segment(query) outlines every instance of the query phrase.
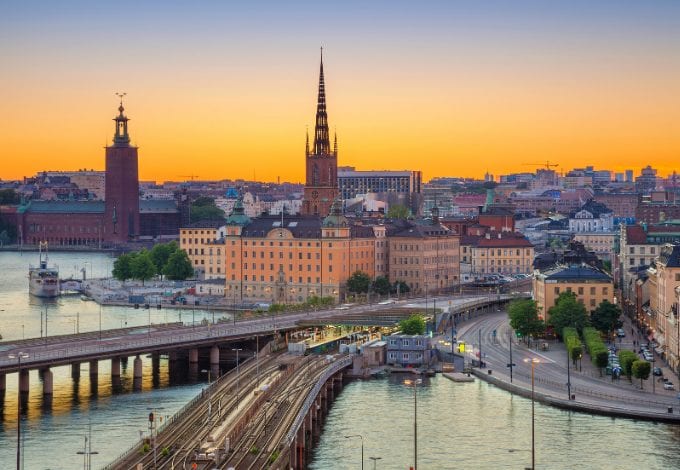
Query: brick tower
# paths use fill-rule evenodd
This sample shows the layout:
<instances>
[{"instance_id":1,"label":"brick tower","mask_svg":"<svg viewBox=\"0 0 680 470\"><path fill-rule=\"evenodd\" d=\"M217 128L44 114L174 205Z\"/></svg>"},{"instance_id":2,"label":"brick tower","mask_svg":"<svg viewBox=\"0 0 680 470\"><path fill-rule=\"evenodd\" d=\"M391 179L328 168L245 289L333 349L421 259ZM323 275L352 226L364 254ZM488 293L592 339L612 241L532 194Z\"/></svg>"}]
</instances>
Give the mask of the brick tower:
<instances>
[{"instance_id":1,"label":"brick tower","mask_svg":"<svg viewBox=\"0 0 680 470\"><path fill-rule=\"evenodd\" d=\"M325 216L329 215L332 204L338 194L337 169L337 135L331 152L327 117L323 65L323 58L321 54L318 97L313 147L310 153L309 142L309 136L307 136L305 156L306 160L306 180L303 199L302 214Z\"/></svg>"},{"instance_id":2,"label":"brick tower","mask_svg":"<svg viewBox=\"0 0 680 470\"><path fill-rule=\"evenodd\" d=\"M112 145L106 148L105 195L105 238L109 241L116 243L123 243L136 240L139 234L139 190L138 167L138 148L130 145L130 139L128 133L128 119L124 114L122 99L123 95L119 95L120 99L119 114L114 118L115 124L115 132Z\"/></svg>"}]
</instances>

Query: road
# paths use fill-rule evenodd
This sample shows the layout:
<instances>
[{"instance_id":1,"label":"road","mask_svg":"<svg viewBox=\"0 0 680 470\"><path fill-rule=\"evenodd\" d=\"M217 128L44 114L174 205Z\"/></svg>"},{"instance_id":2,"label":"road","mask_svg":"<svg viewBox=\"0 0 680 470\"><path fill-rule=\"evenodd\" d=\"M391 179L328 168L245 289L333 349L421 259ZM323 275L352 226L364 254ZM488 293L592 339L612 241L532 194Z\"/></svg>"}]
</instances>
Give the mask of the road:
<instances>
[{"instance_id":1,"label":"road","mask_svg":"<svg viewBox=\"0 0 680 470\"><path fill-rule=\"evenodd\" d=\"M513 384L528 388L531 388L531 365L528 361L535 359L539 361L535 368L535 388L537 392L567 400L567 354L563 344L556 341L549 341L549 349L545 351L536 351L528 348L513 336L505 312L496 312L467 322L458 328L458 340L474 345L477 352L481 330L483 360L496 378L509 382L510 374L508 366L511 340L513 353ZM678 407L679 403L675 391L667 391L658 386L653 394L651 381L657 378L651 377L644 385L644 389L640 390L639 381L625 378L612 382L609 376L600 377L599 372L588 362L590 358L586 354L583 359L582 372L570 366L571 392L578 402L606 408L618 408L642 412L665 413L668 407Z\"/></svg>"}]
</instances>

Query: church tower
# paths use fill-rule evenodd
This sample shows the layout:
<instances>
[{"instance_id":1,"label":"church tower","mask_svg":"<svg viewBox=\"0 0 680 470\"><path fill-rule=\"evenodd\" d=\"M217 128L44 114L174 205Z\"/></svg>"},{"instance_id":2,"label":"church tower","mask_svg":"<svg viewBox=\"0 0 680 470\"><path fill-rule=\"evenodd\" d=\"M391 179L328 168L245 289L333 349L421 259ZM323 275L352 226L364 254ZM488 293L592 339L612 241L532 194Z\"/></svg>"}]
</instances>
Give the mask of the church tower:
<instances>
[{"instance_id":1,"label":"church tower","mask_svg":"<svg viewBox=\"0 0 680 470\"><path fill-rule=\"evenodd\" d=\"M130 145L130 140L128 132L128 119L125 115L122 99L125 94L120 94L119 114L114 118L115 126L113 145L106 147L105 162L105 216L104 221L105 231L104 238L115 243L123 243L136 240L139 234L139 189L138 166L138 148Z\"/></svg>"},{"instance_id":2,"label":"church tower","mask_svg":"<svg viewBox=\"0 0 680 470\"><path fill-rule=\"evenodd\" d=\"M323 66L323 56L321 55L318 96L313 146L310 151L309 144L309 134L307 137L305 154L306 162L306 180L302 208L302 214L324 216L329 215L332 204L338 194L337 169L337 136L335 140L334 147L331 151L329 129L326 108L326 101Z\"/></svg>"}]
</instances>

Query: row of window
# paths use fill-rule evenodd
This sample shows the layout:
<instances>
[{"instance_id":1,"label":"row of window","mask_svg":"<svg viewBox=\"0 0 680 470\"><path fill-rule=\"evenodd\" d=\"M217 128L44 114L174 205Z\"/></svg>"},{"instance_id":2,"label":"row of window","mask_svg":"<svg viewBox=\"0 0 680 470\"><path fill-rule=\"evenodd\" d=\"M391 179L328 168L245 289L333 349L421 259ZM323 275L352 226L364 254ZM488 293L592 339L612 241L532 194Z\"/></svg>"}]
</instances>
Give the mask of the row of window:
<instances>
[{"instance_id":1,"label":"row of window","mask_svg":"<svg viewBox=\"0 0 680 470\"><path fill-rule=\"evenodd\" d=\"M92 233L94 234L99 233L99 226L92 226L94 227L87 226L63 225L63 233ZM43 232L61 232L61 226L57 225L55 226L51 225L30 224L27 231L34 233ZM105 227L102 227L102 230L105 234Z\"/></svg>"},{"instance_id":2,"label":"row of window","mask_svg":"<svg viewBox=\"0 0 680 470\"><path fill-rule=\"evenodd\" d=\"M640 247L639 248L639 254L644 255L646 250L646 247L642 246ZM652 246L650 247L649 248L649 254L650 254L654 255L655 253L656 247ZM635 246L630 246L629 249L629 254L635 254Z\"/></svg>"},{"instance_id":3,"label":"row of window","mask_svg":"<svg viewBox=\"0 0 680 470\"><path fill-rule=\"evenodd\" d=\"M585 287L581 286L577 288L577 295L584 295ZM597 287L592 285L589 289L590 295L596 295ZM608 296L608 287L604 285L601 290L603 296ZM554 291L555 295L560 295L561 289L559 286L555 286ZM567 287L563 292L573 292L573 289L571 287Z\"/></svg>"},{"instance_id":4,"label":"row of window","mask_svg":"<svg viewBox=\"0 0 680 470\"><path fill-rule=\"evenodd\" d=\"M422 352L404 352L400 353L392 352L388 352L388 360L398 360L400 354L403 361L418 360L422 360L423 356Z\"/></svg>"},{"instance_id":5,"label":"row of window","mask_svg":"<svg viewBox=\"0 0 680 470\"><path fill-rule=\"evenodd\" d=\"M513 251L515 251L514 256L521 256L521 249L512 250L514 249L507 250L509 249L496 249L496 256L513 256ZM488 253L488 256L494 256L494 249L480 249L481 256L485 256L485 253ZM526 248L525 252L525 256L530 256L530 250Z\"/></svg>"}]
</instances>

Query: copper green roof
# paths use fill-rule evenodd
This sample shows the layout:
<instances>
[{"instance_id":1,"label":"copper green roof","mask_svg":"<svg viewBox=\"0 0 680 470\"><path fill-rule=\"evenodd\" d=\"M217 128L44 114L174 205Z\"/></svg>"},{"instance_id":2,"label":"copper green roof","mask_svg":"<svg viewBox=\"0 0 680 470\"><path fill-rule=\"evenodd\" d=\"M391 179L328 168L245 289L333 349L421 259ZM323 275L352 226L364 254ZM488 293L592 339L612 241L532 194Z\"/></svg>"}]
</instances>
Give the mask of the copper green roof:
<instances>
[{"instance_id":1,"label":"copper green roof","mask_svg":"<svg viewBox=\"0 0 680 470\"><path fill-rule=\"evenodd\" d=\"M250 218L245 214L245 210L243 204L242 198L240 196L236 202L230 215L227 217L226 222L227 225L235 225L244 226L250 223Z\"/></svg>"},{"instance_id":2,"label":"copper green roof","mask_svg":"<svg viewBox=\"0 0 680 470\"><path fill-rule=\"evenodd\" d=\"M104 213L105 209L105 205L104 201L77 201L69 200L65 201L53 200L33 200L24 205L20 206L19 211L31 213Z\"/></svg>"}]
</instances>

